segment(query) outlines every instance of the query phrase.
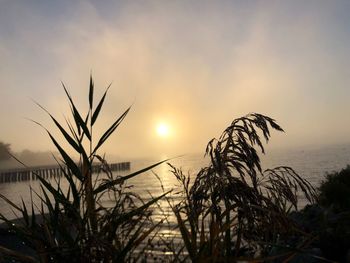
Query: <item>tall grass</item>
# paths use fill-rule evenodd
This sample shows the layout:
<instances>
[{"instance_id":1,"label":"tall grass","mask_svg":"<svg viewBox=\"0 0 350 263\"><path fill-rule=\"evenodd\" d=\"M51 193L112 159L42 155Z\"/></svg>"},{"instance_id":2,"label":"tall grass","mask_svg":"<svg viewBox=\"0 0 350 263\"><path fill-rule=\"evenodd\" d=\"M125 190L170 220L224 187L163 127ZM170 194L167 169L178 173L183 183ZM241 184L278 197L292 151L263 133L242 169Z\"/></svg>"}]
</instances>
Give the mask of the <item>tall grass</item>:
<instances>
[{"instance_id":1,"label":"tall grass","mask_svg":"<svg viewBox=\"0 0 350 263\"><path fill-rule=\"evenodd\" d=\"M181 185L182 200L177 203L165 192L161 195L144 200L126 186L126 180L130 179L154 168L167 160L159 162L143 169L125 176L115 176L99 151L117 129L129 112L130 108L126 109L97 140L94 129L107 95L108 87L96 105L94 97L94 82L90 76L88 103L88 110L84 115L78 110L67 88L63 85L71 110L71 119L62 124L42 106L38 104L48 115L72 151L79 155L79 160L74 160L68 152L49 130L39 123L35 122L45 129L52 142L60 153L61 158L57 161L69 186L67 191L62 190L60 178L55 184L37 175L40 181L41 193L30 191L39 198L40 203L36 204L32 201L29 208L23 201L21 205L15 204L4 196L0 196L18 215L21 222L17 225L0 213L0 219L6 222L10 230L34 251L34 256L24 255L0 246L0 253L10 258L25 262L127 262L141 260L148 244L155 238L164 242L164 251L173 253L167 259L177 262L234 262L244 260L253 262L277 260L288 260L301 251L314 237L303 232L289 217L290 210L298 210L298 196L301 192L311 204L316 200L315 189L291 168L282 166L271 169L263 170L260 163L259 150L264 153L263 139L268 142L271 130L284 131L272 118L254 113L235 120L224 131L220 137L209 142L206 149L210 162L208 166L201 169L196 176L192 179L181 170L169 164L172 171ZM163 223L170 225L165 211L161 220L155 222L152 216L152 209L163 210L156 202L165 197L172 209L177 221L176 229L180 232L182 238L178 243L171 237L166 240L156 234ZM100 163L102 176L92 174L92 168L94 163ZM291 237L298 234L298 243L291 243ZM111 201L112 206L106 206L106 198Z\"/></svg>"},{"instance_id":2,"label":"tall grass","mask_svg":"<svg viewBox=\"0 0 350 263\"><path fill-rule=\"evenodd\" d=\"M15 204L2 195L0 197L17 213L20 220L20 224L15 224L3 215L0 215L0 219L7 222L9 229L17 235L24 243L35 251L35 257L30 257L0 246L0 252L12 258L25 262L119 262L131 260L141 243L158 227L161 222L153 222L151 215L151 206L168 193L152 198L146 202L125 187L125 181L142 173L162 163L160 162L123 177L113 175L103 157L98 154L98 150L102 147L119 126L127 115L130 109L126 109L96 141L95 139L94 128L96 124L105 100L109 86L95 107L94 96L94 82L90 76L88 103L89 107L87 113L83 114L79 112L70 94L63 83L63 88L68 99L71 111L71 119L66 119L65 125L61 124L43 107L37 103L49 116L70 147L79 157L79 161L74 160L56 139L49 130L40 124L35 122L45 129L48 135L60 154L61 158L58 163L69 186L68 191L64 191L59 180L56 185L37 174L40 181L41 193L30 190L32 195L39 196L40 204L36 204L32 201L31 207L27 207L24 202L20 205ZM92 167L96 162L100 163L104 179L94 180L92 172ZM112 202L112 207L107 207L100 201L108 197Z\"/></svg>"},{"instance_id":3,"label":"tall grass","mask_svg":"<svg viewBox=\"0 0 350 263\"><path fill-rule=\"evenodd\" d=\"M225 129L219 139L214 139L209 142L206 149L206 153L210 158L209 166L202 168L195 177L192 185L189 177L184 174L182 170L171 166L172 172L183 187L183 200L179 203L172 206L177 219L178 225L186 249L192 262L232 262L251 259L255 262L275 259L281 257L293 256L296 250L288 249L286 253L272 256L274 247L286 247L290 245L287 241L293 234L304 235L303 242L307 242L311 237L301 232L287 215L293 209L298 209L298 197L299 191L304 194L307 200L313 203L316 197L314 188L291 168L282 166L263 171L257 149L264 153L264 149L261 134L267 143L270 137L270 128L283 132L281 127L272 119L264 115L253 113L233 121L229 127ZM295 244L300 250L304 244Z\"/></svg>"}]
</instances>

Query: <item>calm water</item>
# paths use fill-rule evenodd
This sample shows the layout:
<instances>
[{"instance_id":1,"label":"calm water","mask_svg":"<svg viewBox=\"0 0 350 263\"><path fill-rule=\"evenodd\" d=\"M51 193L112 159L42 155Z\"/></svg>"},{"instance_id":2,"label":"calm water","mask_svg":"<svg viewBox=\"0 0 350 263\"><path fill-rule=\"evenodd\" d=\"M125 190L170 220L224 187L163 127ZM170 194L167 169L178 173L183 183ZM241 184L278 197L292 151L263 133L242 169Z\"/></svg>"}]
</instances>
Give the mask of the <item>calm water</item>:
<instances>
[{"instance_id":1,"label":"calm water","mask_svg":"<svg viewBox=\"0 0 350 263\"><path fill-rule=\"evenodd\" d=\"M264 169L271 168L282 165L292 167L302 176L310 181L313 185L317 186L324 177L326 173L339 170L350 164L350 145L343 145L341 146L334 146L319 148L284 150L269 150L265 156L262 156L262 165ZM22 198L28 205L30 201L29 187L32 187L35 191L40 192L38 181L22 182L0 184L0 193L6 196L15 203L20 203ZM148 172L128 181L128 185L133 185L135 192L146 198L150 196L150 192L154 196L161 195L163 192L159 181L152 172ZM187 171L194 176L199 169L207 164L208 160L199 155L189 155L172 160L171 163L177 167L182 167L184 171ZM173 175L169 172L170 168L167 164L163 164L152 171L158 175L161 180L165 190L176 189L176 181ZM137 160L131 161L131 172L150 165L159 160L153 160ZM0 211L10 217L14 217L13 213L8 208L2 200L0 203ZM168 204L164 201L161 205L166 212L168 209ZM62 182L62 186L66 186L65 182ZM37 200L34 195L33 199Z\"/></svg>"}]
</instances>

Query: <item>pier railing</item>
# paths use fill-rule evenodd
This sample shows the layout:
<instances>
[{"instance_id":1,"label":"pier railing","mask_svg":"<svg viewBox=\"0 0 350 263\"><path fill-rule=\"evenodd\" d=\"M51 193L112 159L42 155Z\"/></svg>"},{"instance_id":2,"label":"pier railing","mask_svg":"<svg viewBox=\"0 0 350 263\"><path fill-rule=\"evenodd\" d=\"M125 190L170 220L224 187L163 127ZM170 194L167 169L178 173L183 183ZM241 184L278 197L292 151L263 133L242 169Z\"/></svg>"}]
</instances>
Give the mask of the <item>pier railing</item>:
<instances>
[{"instance_id":1,"label":"pier railing","mask_svg":"<svg viewBox=\"0 0 350 263\"><path fill-rule=\"evenodd\" d=\"M5 170L0 170L0 183L8 183L12 182L36 180L38 175L44 178L51 178L63 176L63 170L61 169L66 169L66 167L62 167L62 168L57 165L51 165L49 166L42 166L22 168L9 169ZM123 171L130 170L130 162L122 162L118 163L114 163L108 165L111 171ZM97 173L101 170L101 165L92 165L92 173Z\"/></svg>"}]
</instances>

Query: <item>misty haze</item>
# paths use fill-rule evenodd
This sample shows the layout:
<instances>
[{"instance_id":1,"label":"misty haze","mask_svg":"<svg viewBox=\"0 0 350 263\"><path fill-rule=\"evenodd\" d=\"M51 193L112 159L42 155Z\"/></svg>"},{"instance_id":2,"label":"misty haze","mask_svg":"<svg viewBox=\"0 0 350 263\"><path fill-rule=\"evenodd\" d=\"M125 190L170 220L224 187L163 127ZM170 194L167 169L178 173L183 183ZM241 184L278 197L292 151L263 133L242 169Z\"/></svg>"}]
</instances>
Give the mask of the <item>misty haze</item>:
<instances>
[{"instance_id":1,"label":"misty haze","mask_svg":"<svg viewBox=\"0 0 350 263\"><path fill-rule=\"evenodd\" d=\"M0 0L0 236L0 262L350 262L350 89L350 2L342 1L147 1L68 1Z\"/></svg>"}]
</instances>

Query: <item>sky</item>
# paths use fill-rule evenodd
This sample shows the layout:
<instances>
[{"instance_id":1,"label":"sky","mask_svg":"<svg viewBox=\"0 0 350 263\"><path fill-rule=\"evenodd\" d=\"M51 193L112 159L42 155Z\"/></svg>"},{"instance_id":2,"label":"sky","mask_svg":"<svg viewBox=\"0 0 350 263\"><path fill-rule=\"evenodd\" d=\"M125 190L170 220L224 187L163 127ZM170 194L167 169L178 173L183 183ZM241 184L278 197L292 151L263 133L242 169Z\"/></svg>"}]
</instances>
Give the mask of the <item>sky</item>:
<instances>
[{"instance_id":1,"label":"sky","mask_svg":"<svg viewBox=\"0 0 350 263\"><path fill-rule=\"evenodd\" d=\"M37 120L50 130L56 130L47 115L32 102L36 100L61 121L69 114L69 107L60 81L64 81L81 111L87 110L89 77L91 71L95 82L96 100L100 98L108 85L112 83L95 132L95 141L128 106L133 105L130 113L102 150L108 154L124 157L173 156L192 153L204 153L207 142L220 134L234 119L254 111L274 118L286 130L285 134L272 133L271 147L301 147L313 145L341 144L350 142L350 15L350 1L121 1L88 1L0 0L0 129L0 140L10 144L14 151L29 149L33 151L55 150L44 130L27 119ZM169 132L167 136L157 135L157 127L164 122Z\"/></svg>"}]
</instances>

